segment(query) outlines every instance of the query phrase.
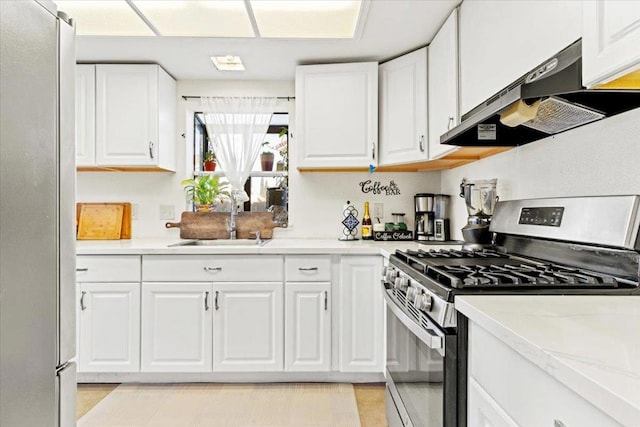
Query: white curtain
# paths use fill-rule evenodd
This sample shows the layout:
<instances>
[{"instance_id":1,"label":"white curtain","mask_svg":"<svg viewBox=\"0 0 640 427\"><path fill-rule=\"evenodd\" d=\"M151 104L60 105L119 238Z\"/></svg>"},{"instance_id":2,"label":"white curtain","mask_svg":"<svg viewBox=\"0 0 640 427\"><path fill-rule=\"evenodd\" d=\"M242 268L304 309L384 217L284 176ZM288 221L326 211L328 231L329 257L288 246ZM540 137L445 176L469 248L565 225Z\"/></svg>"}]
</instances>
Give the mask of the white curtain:
<instances>
[{"instance_id":1,"label":"white curtain","mask_svg":"<svg viewBox=\"0 0 640 427\"><path fill-rule=\"evenodd\" d=\"M232 187L232 194L237 204L249 200L244 188L244 184L247 179L258 156L277 102L276 98L202 97L201 103L204 119L208 134L220 168L224 173Z\"/></svg>"}]
</instances>

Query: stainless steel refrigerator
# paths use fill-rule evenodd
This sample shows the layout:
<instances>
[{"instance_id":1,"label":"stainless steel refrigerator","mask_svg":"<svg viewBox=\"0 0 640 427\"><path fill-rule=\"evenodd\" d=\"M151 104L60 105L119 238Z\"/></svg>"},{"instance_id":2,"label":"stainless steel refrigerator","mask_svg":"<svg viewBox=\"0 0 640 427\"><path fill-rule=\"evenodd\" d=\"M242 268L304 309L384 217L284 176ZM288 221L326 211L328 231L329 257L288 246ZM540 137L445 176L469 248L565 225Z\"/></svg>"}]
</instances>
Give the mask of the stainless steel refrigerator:
<instances>
[{"instance_id":1,"label":"stainless steel refrigerator","mask_svg":"<svg viewBox=\"0 0 640 427\"><path fill-rule=\"evenodd\" d=\"M0 426L41 427L75 425L76 367L72 360L75 356L75 154L74 131L75 63L74 30L69 20L59 17L54 3L43 1L4 1L0 2L0 346Z\"/></svg>"}]
</instances>

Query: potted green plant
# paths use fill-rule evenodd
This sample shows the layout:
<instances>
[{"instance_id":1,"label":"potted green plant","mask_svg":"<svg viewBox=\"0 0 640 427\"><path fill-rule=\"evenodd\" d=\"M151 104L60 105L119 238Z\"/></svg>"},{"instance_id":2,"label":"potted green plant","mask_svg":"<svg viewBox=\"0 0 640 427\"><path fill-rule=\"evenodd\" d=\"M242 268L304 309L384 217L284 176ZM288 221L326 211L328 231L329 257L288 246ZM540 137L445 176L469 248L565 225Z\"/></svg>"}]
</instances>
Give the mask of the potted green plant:
<instances>
[{"instance_id":1,"label":"potted green plant","mask_svg":"<svg viewBox=\"0 0 640 427\"><path fill-rule=\"evenodd\" d=\"M184 179L181 183L190 198L194 203L198 211L208 211L212 210L214 202L224 197L230 197L230 192L226 189L230 186L226 183L220 183L218 176L207 175L205 176L201 176L191 179Z\"/></svg>"},{"instance_id":2,"label":"potted green plant","mask_svg":"<svg viewBox=\"0 0 640 427\"><path fill-rule=\"evenodd\" d=\"M262 171L273 171L274 154L271 150L268 141L262 143L263 150L261 154L261 165Z\"/></svg>"},{"instance_id":3,"label":"potted green plant","mask_svg":"<svg viewBox=\"0 0 640 427\"><path fill-rule=\"evenodd\" d=\"M286 136L288 132L288 127L282 127L279 133L281 140L276 147L277 148L282 160L278 161L276 165L276 171L288 171L288 147L287 138L283 138L283 136Z\"/></svg>"},{"instance_id":4,"label":"potted green plant","mask_svg":"<svg viewBox=\"0 0 640 427\"><path fill-rule=\"evenodd\" d=\"M215 171L216 167L216 158L215 153L211 151L207 151L204 156L204 160L203 165L204 171Z\"/></svg>"}]
</instances>

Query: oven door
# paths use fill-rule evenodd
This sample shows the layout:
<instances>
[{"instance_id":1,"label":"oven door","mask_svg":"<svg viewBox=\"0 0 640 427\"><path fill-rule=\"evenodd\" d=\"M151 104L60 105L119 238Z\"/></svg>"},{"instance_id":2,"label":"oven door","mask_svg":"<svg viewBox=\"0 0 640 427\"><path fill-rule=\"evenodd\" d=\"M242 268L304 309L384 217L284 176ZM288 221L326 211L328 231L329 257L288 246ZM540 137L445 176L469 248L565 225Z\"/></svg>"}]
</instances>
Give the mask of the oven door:
<instances>
[{"instance_id":1,"label":"oven door","mask_svg":"<svg viewBox=\"0 0 640 427\"><path fill-rule=\"evenodd\" d=\"M390 290L385 289L387 327L386 331L387 339L386 371L387 387L387 421L390 426L406 427L457 426L457 400L456 387L457 383L456 362L456 335L447 334L434 324L429 325L429 329L421 328L404 307L400 306L389 294Z\"/></svg>"}]
</instances>

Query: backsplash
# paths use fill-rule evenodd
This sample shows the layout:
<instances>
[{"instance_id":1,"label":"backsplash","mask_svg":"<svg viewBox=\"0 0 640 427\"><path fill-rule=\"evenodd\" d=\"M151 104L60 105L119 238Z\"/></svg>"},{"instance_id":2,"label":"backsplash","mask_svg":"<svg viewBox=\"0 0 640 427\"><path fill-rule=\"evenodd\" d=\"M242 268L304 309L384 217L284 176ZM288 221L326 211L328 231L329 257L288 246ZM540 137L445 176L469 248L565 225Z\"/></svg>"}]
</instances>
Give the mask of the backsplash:
<instances>
[{"instance_id":1,"label":"backsplash","mask_svg":"<svg viewBox=\"0 0 640 427\"><path fill-rule=\"evenodd\" d=\"M442 192L454 195L459 194L459 185L463 177L473 179L498 178L497 193L502 200L529 198L599 195L640 194L640 116L640 108L632 111L572 130L457 168L441 172ZM452 218L451 229L453 238L462 238L460 229L464 226L467 216L464 200L456 196L452 198Z\"/></svg>"}]
</instances>

